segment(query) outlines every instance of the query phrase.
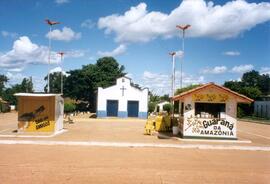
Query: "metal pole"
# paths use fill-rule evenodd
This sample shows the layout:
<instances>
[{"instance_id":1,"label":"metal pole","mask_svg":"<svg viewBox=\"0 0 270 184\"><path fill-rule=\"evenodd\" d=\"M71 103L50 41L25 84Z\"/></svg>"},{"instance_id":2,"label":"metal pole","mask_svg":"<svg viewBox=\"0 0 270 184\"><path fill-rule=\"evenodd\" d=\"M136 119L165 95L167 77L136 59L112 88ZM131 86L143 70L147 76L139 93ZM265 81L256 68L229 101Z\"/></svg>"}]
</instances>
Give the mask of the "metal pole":
<instances>
[{"instance_id":1,"label":"metal pole","mask_svg":"<svg viewBox=\"0 0 270 184\"><path fill-rule=\"evenodd\" d=\"M175 88L175 53L173 56L173 79L172 92L172 98L174 96Z\"/></svg>"},{"instance_id":2,"label":"metal pole","mask_svg":"<svg viewBox=\"0 0 270 184\"><path fill-rule=\"evenodd\" d=\"M187 29L192 26L188 24L186 25L177 25L176 27L180 29L181 29L183 34L182 35L182 48L183 54L182 59L180 63L181 67L181 73L180 71L181 78L180 85L180 89L182 89L182 77L183 79L182 72L182 66L183 64L185 51L184 50L184 45L185 31Z\"/></svg>"},{"instance_id":3,"label":"metal pole","mask_svg":"<svg viewBox=\"0 0 270 184\"><path fill-rule=\"evenodd\" d=\"M180 75L181 75L180 89L182 89L182 83L183 79L182 72L183 65L184 55L185 54L184 51L184 44L185 30L181 30L183 31L182 38L182 47L183 55L180 63L181 67Z\"/></svg>"},{"instance_id":4,"label":"metal pole","mask_svg":"<svg viewBox=\"0 0 270 184\"><path fill-rule=\"evenodd\" d=\"M50 31L49 36L50 34L49 39L49 48L47 49L49 49L48 53L49 51L48 60L48 71L49 69L48 74L48 78L47 76L48 80L48 84L47 82L48 88L47 86L48 90L47 93L50 93L50 60L51 46L51 36L50 38L51 34L51 27L53 26L50 26Z\"/></svg>"},{"instance_id":5,"label":"metal pole","mask_svg":"<svg viewBox=\"0 0 270 184\"><path fill-rule=\"evenodd\" d=\"M168 53L172 56L172 74L171 89L171 98L172 110L171 108L172 117L174 117L174 103L173 99L175 87L175 58L176 52L170 52L172 53Z\"/></svg>"},{"instance_id":6,"label":"metal pole","mask_svg":"<svg viewBox=\"0 0 270 184\"><path fill-rule=\"evenodd\" d=\"M61 54L61 93L63 96L63 54Z\"/></svg>"}]
</instances>

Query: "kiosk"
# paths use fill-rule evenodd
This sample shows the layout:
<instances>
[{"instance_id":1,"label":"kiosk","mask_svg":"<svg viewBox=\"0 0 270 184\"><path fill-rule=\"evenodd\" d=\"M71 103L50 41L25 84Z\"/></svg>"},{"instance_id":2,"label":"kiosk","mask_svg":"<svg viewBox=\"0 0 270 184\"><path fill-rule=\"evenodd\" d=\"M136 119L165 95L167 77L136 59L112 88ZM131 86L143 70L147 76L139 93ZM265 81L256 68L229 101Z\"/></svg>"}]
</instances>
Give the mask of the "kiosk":
<instances>
[{"instance_id":1,"label":"kiosk","mask_svg":"<svg viewBox=\"0 0 270 184\"><path fill-rule=\"evenodd\" d=\"M213 83L209 83L182 93L178 95L173 97L173 100L179 102L179 128L181 135L185 138L198 138L231 139L237 139L237 103L250 103L254 101L247 97L222 86L217 85Z\"/></svg>"},{"instance_id":2,"label":"kiosk","mask_svg":"<svg viewBox=\"0 0 270 184\"><path fill-rule=\"evenodd\" d=\"M18 93L14 95L18 97L18 131L33 132L55 132L59 131L63 129L63 123L64 105L64 101L60 94L46 94L24 93Z\"/></svg>"}]
</instances>

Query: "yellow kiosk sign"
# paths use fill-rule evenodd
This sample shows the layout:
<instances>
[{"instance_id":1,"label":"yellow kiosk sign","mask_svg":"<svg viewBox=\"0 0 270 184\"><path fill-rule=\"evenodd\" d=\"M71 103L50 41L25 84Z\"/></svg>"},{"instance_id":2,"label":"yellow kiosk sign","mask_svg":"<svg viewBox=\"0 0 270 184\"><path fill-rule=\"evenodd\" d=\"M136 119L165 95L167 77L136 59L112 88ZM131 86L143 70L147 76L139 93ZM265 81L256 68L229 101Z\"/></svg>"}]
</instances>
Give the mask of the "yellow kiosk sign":
<instances>
[{"instance_id":1,"label":"yellow kiosk sign","mask_svg":"<svg viewBox=\"0 0 270 184\"><path fill-rule=\"evenodd\" d=\"M30 112L26 112L19 116L19 122L23 122L22 123L26 131L35 131L50 132L54 130L55 121L50 121L49 118L48 114L44 112L46 108L45 108L44 104L39 107L39 108L35 110Z\"/></svg>"},{"instance_id":2,"label":"yellow kiosk sign","mask_svg":"<svg viewBox=\"0 0 270 184\"><path fill-rule=\"evenodd\" d=\"M62 113L59 114L57 110L56 111L57 104L60 100L56 100L56 96L43 94L43 95L32 94L27 96L19 96L18 101L19 101L18 112L18 128L23 130L27 132L54 132L56 128L56 121L58 120Z\"/></svg>"},{"instance_id":3,"label":"yellow kiosk sign","mask_svg":"<svg viewBox=\"0 0 270 184\"><path fill-rule=\"evenodd\" d=\"M226 102L229 98L230 97L226 94L220 94L222 93L218 94L214 93L204 94L196 93L198 94L192 94L192 100L195 102L217 102L215 103L222 102Z\"/></svg>"}]
</instances>

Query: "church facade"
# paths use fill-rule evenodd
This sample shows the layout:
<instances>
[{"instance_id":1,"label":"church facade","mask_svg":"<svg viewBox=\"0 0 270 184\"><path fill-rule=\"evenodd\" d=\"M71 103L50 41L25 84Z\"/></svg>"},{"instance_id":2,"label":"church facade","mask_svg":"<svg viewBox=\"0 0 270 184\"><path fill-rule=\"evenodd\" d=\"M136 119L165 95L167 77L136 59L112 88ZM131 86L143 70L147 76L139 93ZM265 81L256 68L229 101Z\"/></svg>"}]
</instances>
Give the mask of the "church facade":
<instances>
[{"instance_id":1,"label":"church facade","mask_svg":"<svg viewBox=\"0 0 270 184\"><path fill-rule=\"evenodd\" d=\"M106 117L114 117L125 118L132 117L145 119L147 118L148 104L148 88L140 89L131 84L131 79L127 77L122 77L117 79L116 84L107 88L103 88L99 87L98 89L97 104L97 117L101 118Z\"/></svg>"}]
</instances>

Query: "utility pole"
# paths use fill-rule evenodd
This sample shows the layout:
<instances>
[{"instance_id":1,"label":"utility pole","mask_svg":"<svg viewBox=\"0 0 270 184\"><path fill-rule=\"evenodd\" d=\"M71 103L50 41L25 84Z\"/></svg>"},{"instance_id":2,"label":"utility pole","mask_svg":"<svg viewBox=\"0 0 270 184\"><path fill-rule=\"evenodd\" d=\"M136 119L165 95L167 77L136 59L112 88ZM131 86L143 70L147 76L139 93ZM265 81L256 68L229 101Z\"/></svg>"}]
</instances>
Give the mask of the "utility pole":
<instances>
[{"instance_id":1,"label":"utility pole","mask_svg":"<svg viewBox=\"0 0 270 184\"><path fill-rule=\"evenodd\" d=\"M60 62L62 63L60 63L61 69L61 93L63 96L63 60L64 52L58 52L59 56L60 54L61 60Z\"/></svg>"},{"instance_id":2,"label":"utility pole","mask_svg":"<svg viewBox=\"0 0 270 184\"><path fill-rule=\"evenodd\" d=\"M177 25L176 27L181 30L182 30L182 47L183 55L182 59L180 63L181 67L180 72L181 77L180 84L180 89L182 89L182 80L183 82L182 77L182 68L184 57L185 52L184 50L184 46L185 32L189 27L190 27L192 26L188 24L186 25Z\"/></svg>"},{"instance_id":3,"label":"utility pole","mask_svg":"<svg viewBox=\"0 0 270 184\"><path fill-rule=\"evenodd\" d=\"M51 47L51 34L52 26L58 24L60 24L60 22L50 21L49 19L45 19L45 22L49 25L50 29L49 34L49 40L48 55L48 71L49 69L47 78L48 82L47 85L48 89L47 93L50 93L50 63Z\"/></svg>"}]
</instances>

